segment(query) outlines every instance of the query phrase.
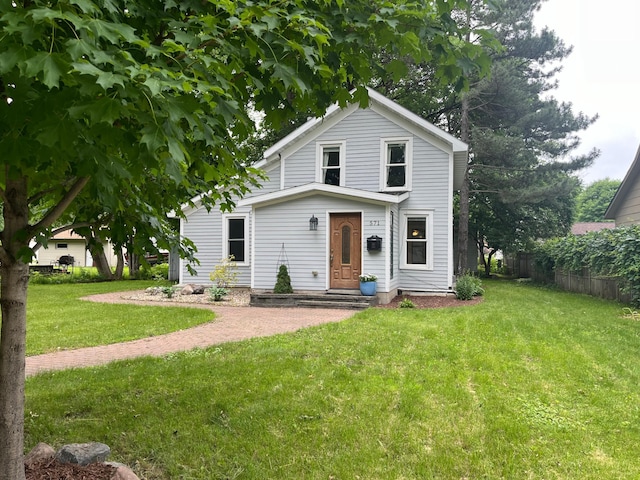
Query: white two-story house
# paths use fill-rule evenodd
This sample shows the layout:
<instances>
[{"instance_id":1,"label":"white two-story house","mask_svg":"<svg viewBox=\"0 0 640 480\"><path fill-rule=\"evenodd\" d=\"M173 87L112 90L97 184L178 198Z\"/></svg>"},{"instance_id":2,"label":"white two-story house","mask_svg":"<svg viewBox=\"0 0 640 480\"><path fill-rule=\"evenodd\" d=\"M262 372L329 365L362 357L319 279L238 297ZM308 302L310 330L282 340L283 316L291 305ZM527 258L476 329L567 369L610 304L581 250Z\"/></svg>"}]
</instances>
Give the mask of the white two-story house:
<instances>
[{"instance_id":1,"label":"white two-story house","mask_svg":"<svg viewBox=\"0 0 640 480\"><path fill-rule=\"evenodd\" d=\"M262 187L238 201L232 213L185 207L186 220L181 221L181 234L195 242L201 264L193 267L199 272L193 277L182 260L180 283L210 284L209 274L221 259L233 254L240 271L239 283L258 291L272 291L280 263L287 263L295 292L321 292L359 288L359 274L367 273L377 274L377 293L381 302L389 302L399 291L446 293L453 290L453 192L461 186L468 157L467 145L373 90L369 90L369 107L361 108L356 104L343 109L333 105L322 118L310 120L267 150L258 166L269 176Z\"/></svg>"}]
</instances>

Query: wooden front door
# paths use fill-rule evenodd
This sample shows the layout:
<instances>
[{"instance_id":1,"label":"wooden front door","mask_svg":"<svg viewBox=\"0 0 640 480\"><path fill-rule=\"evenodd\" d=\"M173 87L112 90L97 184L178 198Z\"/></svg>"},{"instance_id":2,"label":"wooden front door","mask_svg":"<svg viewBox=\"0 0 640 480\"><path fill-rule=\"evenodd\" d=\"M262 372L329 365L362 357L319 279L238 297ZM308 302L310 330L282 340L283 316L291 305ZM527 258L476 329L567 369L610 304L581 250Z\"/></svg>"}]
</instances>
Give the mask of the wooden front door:
<instances>
[{"instance_id":1,"label":"wooden front door","mask_svg":"<svg viewBox=\"0 0 640 480\"><path fill-rule=\"evenodd\" d=\"M330 229L331 233L330 250L330 289L359 289L359 276L361 272L361 253L362 249L361 226L361 213L336 213L330 215Z\"/></svg>"}]
</instances>

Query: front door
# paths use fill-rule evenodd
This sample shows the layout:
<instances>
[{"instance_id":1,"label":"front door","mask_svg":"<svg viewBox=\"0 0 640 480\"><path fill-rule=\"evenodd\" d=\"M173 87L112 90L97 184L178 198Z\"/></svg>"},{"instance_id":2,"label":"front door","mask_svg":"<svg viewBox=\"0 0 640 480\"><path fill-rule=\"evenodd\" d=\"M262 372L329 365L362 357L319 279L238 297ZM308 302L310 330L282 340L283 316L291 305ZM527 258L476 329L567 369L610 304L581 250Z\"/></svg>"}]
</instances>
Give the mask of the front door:
<instances>
[{"instance_id":1,"label":"front door","mask_svg":"<svg viewBox=\"0 0 640 480\"><path fill-rule=\"evenodd\" d=\"M359 288L359 276L361 272L361 253L362 249L361 228L361 213L335 213L330 215L330 227L331 231L330 252L330 288L335 289L355 289Z\"/></svg>"}]
</instances>

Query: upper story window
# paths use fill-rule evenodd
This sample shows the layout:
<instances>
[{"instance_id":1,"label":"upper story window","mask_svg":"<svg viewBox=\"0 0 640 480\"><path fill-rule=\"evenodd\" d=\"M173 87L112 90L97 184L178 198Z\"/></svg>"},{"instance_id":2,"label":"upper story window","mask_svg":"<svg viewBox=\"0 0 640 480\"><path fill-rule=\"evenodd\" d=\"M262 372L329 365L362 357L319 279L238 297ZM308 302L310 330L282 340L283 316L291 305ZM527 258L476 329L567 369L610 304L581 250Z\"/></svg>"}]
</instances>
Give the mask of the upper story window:
<instances>
[{"instance_id":1,"label":"upper story window","mask_svg":"<svg viewBox=\"0 0 640 480\"><path fill-rule=\"evenodd\" d=\"M223 222L224 228L223 232L224 238L224 248L223 257L234 256L234 261L238 264L248 264L248 216L233 216L225 216Z\"/></svg>"},{"instance_id":2,"label":"upper story window","mask_svg":"<svg viewBox=\"0 0 640 480\"><path fill-rule=\"evenodd\" d=\"M411 137L405 137L401 138L391 138L381 139L381 191L406 191L411 189L411 175L413 150Z\"/></svg>"},{"instance_id":3,"label":"upper story window","mask_svg":"<svg viewBox=\"0 0 640 480\"><path fill-rule=\"evenodd\" d=\"M316 179L317 182L331 185L341 186L345 186L345 160L346 142L342 141L341 142L321 143L317 143L317 163L318 165Z\"/></svg>"}]
</instances>

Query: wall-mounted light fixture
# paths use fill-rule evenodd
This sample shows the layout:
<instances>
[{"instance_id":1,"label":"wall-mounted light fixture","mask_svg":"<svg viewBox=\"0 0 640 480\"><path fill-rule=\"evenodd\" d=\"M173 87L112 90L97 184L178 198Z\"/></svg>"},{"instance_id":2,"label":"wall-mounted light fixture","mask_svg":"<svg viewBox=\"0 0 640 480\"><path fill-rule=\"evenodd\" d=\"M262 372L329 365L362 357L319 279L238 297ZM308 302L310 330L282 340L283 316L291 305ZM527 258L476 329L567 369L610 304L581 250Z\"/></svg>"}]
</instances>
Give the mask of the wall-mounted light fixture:
<instances>
[{"instance_id":1,"label":"wall-mounted light fixture","mask_svg":"<svg viewBox=\"0 0 640 480\"><path fill-rule=\"evenodd\" d=\"M316 231L318 227L318 218L313 215L312 216L309 221L309 230L314 231Z\"/></svg>"}]
</instances>

